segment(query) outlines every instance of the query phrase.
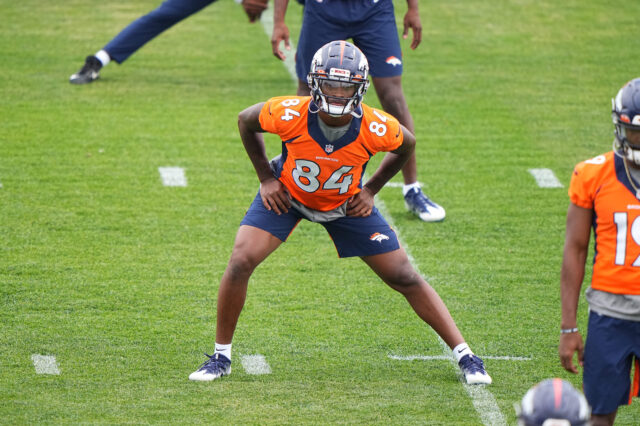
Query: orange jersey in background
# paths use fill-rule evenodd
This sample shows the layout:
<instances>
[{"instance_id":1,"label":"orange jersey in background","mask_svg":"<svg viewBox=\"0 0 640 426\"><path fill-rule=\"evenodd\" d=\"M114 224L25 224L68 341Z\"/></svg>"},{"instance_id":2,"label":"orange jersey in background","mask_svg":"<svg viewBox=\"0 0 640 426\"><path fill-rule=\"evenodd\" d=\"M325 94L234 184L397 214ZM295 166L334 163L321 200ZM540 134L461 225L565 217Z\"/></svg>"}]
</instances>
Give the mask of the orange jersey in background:
<instances>
[{"instance_id":1,"label":"orange jersey in background","mask_svg":"<svg viewBox=\"0 0 640 426\"><path fill-rule=\"evenodd\" d=\"M283 142L282 160L284 161L282 171L279 178L294 198L306 206L316 210L327 211L337 208L361 189L364 171L368 161L376 152L396 150L402 143L403 135L398 121L387 113L361 104L362 118L353 117L347 133L332 143L326 139L318 126L319 114L309 112L310 97L287 96L273 98L267 101L261 111L259 118L262 129L278 135Z\"/></svg>"},{"instance_id":2,"label":"orange jersey in background","mask_svg":"<svg viewBox=\"0 0 640 426\"><path fill-rule=\"evenodd\" d=\"M595 257L591 286L595 289L620 294L640 295L640 200L636 196L636 192L629 180L622 159L610 152L578 164L574 170L569 190L570 201L576 205L594 211Z\"/></svg>"}]
</instances>

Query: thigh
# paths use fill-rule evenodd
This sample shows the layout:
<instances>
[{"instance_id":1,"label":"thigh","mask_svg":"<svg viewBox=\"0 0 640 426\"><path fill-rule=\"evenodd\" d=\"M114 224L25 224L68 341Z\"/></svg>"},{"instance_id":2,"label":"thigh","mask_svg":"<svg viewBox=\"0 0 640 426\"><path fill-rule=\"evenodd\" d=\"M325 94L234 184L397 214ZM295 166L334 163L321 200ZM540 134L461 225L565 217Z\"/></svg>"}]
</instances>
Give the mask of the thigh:
<instances>
[{"instance_id":1,"label":"thigh","mask_svg":"<svg viewBox=\"0 0 640 426\"><path fill-rule=\"evenodd\" d=\"M340 257L350 257L357 256L359 257L376 255L393 251L399 249L399 243L396 234L383 217L375 206L370 216L364 217L354 217L346 216L330 222L322 223L332 239Z\"/></svg>"},{"instance_id":2,"label":"thigh","mask_svg":"<svg viewBox=\"0 0 640 426\"><path fill-rule=\"evenodd\" d=\"M246 225L263 230L276 237L283 242L287 240L288 237L301 219L301 216L291 207L288 212L279 215L265 208L259 193L259 191L241 222L241 226Z\"/></svg>"},{"instance_id":3,"label":"thigh","mask_svg":"<svg viewBox=\"0 0 640 426\"><path fill-rule=\"evenodd\" d=\"M165 0L159 7L152 12L153 13L165 14L174 16L177 18L182 19L202 9L217 0Z\"/></svg>"},{"instance_id":4,"label":"thigh","mask_svg":"<svg viewBox=\"0 0 640 426\"><path fill-rule=\"evenodd\" d=\"M592 311L589 316L588 332L585 345L584 358L583 385L585 394L594 414L608 414L617 410L618 406L627 404L629 400L630 386L630 373L633 356L633 340L637 338L635 333L640 333L640 323L621 320L596 313Z\"/></svg>"},{"instance_id":5,"label":"thigh","mask_svg":"<svg viewBox=\"0 0 640 426\"><path fill-rule=\"evenodd\" d=\"M372 15L364 22L360 23L353 31L352 37L355 45L363 52L367 59L369 64L371 77L391 77L401 75L403 71L402 58L402 53L392 4L388 7L382 8Z\"/></svg>"},{"instance_id":6,"label":"thigh","mask_svg":"<svg viewBox=\"0 0 640 426\"><path fill-rule=\"evenodd\" d=\"M338 24L328 20L313 11L309 6L305 6L305 10L301 29L295 56L296 72L298 79L306 82L314 54L325 44L335 40L343 40L348 38L348 26Z\"/></svg>"}]
</instances>

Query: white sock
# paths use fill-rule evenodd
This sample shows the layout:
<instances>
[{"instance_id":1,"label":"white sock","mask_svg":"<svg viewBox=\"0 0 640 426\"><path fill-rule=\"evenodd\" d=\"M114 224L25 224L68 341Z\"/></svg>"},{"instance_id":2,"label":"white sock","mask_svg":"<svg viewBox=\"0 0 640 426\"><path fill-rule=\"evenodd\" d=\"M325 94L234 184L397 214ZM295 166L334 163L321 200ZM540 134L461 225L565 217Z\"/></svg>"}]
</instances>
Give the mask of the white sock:
<instances>
[{"instance_id":1,"label":"white sock","mask_svg":"<svg viewBox=\"0 0 640 426\"><path fill-rule=\"evenodd\" d=\"M452 351L455 357L457 362L459 362L461 358L467 355L473 355L473 353L466 342L463 342L455 347Z\"/></svg>"},{"instance_id":2,"label":"white sock","mask_svg":"<svg viewBox=\"0 0 640 426\"><path fill-rule=\"evenodd\" d=\"M99 50L94 56L101 62L103 67L107 65L111 60L111 59L108 53L104 50Z\"/></svg>"},{"instance_id":3,"label":"white sock","mask_svg":"<svg viewBox=\"0 0 640 426\"><path fill-rule=\"evenodd\" d=\"M420 184L419 182L415 182L411 184L406 185L408 184L403 185L403 196L405 195L411 190L415 188L418 189L420 189Z\"/></svg>"},{"instance_id":4,"label":"white sock","mask_svg":"<svg viewBox=\"0 0 640 426\"><path fill-rule=\"evenodd\" d=\"M219 353L223 355L230 360L231 360L231 350L232 344L220 344L216 342L215 345L215 350L214 354Z\"/></svg>"}]
</instances>

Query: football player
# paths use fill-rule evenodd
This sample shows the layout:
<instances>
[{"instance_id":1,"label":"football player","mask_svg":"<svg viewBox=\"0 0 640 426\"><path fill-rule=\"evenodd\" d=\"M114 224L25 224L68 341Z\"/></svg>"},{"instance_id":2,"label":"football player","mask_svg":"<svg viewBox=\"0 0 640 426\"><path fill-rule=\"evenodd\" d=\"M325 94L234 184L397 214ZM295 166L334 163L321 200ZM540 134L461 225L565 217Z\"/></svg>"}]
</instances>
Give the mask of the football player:
<instances>
[{"instance_id":1,"label":"football player","mask_svg":"<svg viewBox=\"0 0 640 426\"><path fill-rule=\"evenodd\" d=\"M559 355L563 367L574 374L578 372L573 360L576 353L579 364L583 366L583 386L586 397L592 408L593 425L612 425L619 406L631 403L631 398L638 395L639 384L640 334L640 78L636 78L623 86L612 101L612 114L615 130L613 150L580 163L575 167L569 189L570 204L567 215L566 232L561 278L562 313ZM591 228L594 234L595 255L591 284L586 291L586 298L589 304L588 333L585 347L577 326L577 307L584 274ZM630 373L635 363L635 377L630 382Z\"/></svg>"},{"instance_id":2,"label":"football player","mask_svg":"<svg viewBox=\"0 0 640 426\"><path fill-rule=\"evenodd\" d=\"M474 355L464 340L442 299L412 266L395 233L374 205L374 197L387 181L398 172L414 151L415 137L391 115L363 104L362 99L369 85L367 60L359 49L346 41L335 41L322 46L314 56L308 78L311 97L291 96L276 97L249 107L240 113L238 122L241 139L260 181L260 189L239 227L230 260L221 280L218 302L215 353L196 371L189 376L190 380L208 381L229 374L231 370L231 342L237 322L245 300L249 278L255 268L283 243L301 220L317 222L325 228L335 244L339 257L359 257L389 286L404 295L418 316L430 325L452 349L468 384L487 384L492 382L480 358ZM262 132L277 134L282 141L282 154L270 163L266 156ZM364 169L370 158L378 152L389 152L367 182L363 182Z\"/></svg>"},{"instance_id":3,"label":"football player","mask_svg":"<svg viewBox=\"0 0 640 426\"><path fill-rule=\"evenodd\" d=\"M371 68L372 81L383 109L396 118L412 133L414 133L414 122L406 102L402 87L402 57L392 0L366 1L346 1L340 0L306 1L298 1L305 4L302 26L295 57L297 74L299 81L297 95L304 96L309 94L306 80L313 55L323 45L331 40L352 38L355 45L359 47L367 57ZM406 207L423 221L436 222L444 220L446 211L424 194L417 179L416 153L410 156L402 171L404 181L403 192ZM282 41L286 48L290 48L289 31L285 23L285 17L288 0L274 0L274 23L271 43L273 54L283 61L285 57L279 46ZM415 49L420 44L422 28L418 8L418 0L407 0L408 10L404 18L404 39L408 36L409 28L414 32L410 48Z\"/></svg>"},{"instance_id":4,"label":"football player","mask_svg":"<svg viewBox=\"0 0 640 426\"><path fill-rule=\"evenodd\" d=\"M95 54L86 57L85 63L81 69L70 77L70 84L86 84L98 79L100 70L112 60L120 64L136 51L149 41L175 24L208 6L216 0L165 0L158 8L132 22L115 37L104 47ZM250 21L255 22L266 8L269 0L237 0L242 6Z\"/></svg>"}]
</instances>

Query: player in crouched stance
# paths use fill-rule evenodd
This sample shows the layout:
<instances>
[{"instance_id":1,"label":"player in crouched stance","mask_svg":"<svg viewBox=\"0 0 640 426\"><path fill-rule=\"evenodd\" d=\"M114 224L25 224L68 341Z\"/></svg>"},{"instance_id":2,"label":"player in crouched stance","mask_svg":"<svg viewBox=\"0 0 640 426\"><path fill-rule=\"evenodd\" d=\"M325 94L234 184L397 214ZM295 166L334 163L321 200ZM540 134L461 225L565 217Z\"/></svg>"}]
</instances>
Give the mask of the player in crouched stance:
<instances>
[{"instance_id":1,"label":"player in crouched stance","mask_svg":"<svg viewBox=\"0 0 640 426\"><path fill-rule=\"evenodd\" d=\"M482 360L469 349L443 301L436 292L412 267L394 232L374 205L374 196L402 167L414 150L415 137L393 117L382 111L373 109L361 103L369 83L367 60L359 49L346 41L334 41L325 45L315 54L308 80L312 97L277 97L250 107L240 113L238 125L242 141L260 180L260 189L239 227L230 260L221 280L218 296L215 353L195 372L188 377L192 380L209 381L230 373L232 337L245 300L249 278L256 267L283 243L300 220L305 219L320 223L326 229L333 241L340 257L358 256L389 286L404 295L416 313L435 330L452 349L468 384L491 384L491 378L485 371ZM283 142L283 154L270 163L266 157L262 132L278 134ZM362 185L364 166L376 152L389 152L366 184Z\"/></svg>"}]
</instances>

